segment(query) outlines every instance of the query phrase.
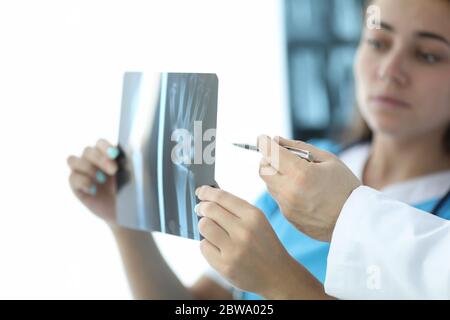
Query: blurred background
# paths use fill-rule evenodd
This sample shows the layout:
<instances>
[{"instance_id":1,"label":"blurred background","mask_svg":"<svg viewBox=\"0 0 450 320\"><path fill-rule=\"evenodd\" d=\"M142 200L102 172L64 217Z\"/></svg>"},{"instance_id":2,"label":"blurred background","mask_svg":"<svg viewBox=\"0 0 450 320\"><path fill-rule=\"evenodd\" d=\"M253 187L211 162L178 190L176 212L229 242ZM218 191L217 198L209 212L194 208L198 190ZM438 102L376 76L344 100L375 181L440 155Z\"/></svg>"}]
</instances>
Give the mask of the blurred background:
<instances>
[{"instance_id":1,"label":"blurred background","mask_svg":"<svg viewBox=\"0 0 450 320\"><path fill-rule=\"evenodd\" d=\"M87 211L76 199L69 188L66 158L71 154L80 155L84 147L102 137L117 142L123 71L214 72L219 76L219 105L216 158L216 179L221 187L249 201L254 201L264 188L258 176L259 155L232 147L231 142L255 143L258 134L282 135L306 140L313 137L336 137L347 123L353 106L352 79L352 61L361 26L361 0L161 0L157 1L129 0L14 0L0 0L0 136L2 148L0 186L0 299L132 299L113 238L105 224ZM162 251L185 285L192 284L206 267L196 242L165 235L154 234Z\"/></svg>"}]
</instances>

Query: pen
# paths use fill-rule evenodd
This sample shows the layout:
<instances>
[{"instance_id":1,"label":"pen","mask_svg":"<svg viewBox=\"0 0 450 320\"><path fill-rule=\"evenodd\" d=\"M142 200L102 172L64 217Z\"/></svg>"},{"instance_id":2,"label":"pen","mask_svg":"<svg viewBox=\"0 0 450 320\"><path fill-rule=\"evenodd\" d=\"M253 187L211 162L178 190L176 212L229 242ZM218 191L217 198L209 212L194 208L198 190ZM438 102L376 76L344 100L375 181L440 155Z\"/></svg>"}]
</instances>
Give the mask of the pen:
<instances>
[{"instance_id":1,"label":"pen","mask_svg":"<svg viewBox=\"0 0 450 320\"><path fill-rule=\"evenodd\" d=\"M306 160L310 162L314 162L311 152L305 150L293 148L292 147L282 146L283 147L287 149L301 158ZM259 152L260 151L256 146L248 144L243 144L233 143L234 146L248 150L253 151Z\"/></svg>"}]
</instances>

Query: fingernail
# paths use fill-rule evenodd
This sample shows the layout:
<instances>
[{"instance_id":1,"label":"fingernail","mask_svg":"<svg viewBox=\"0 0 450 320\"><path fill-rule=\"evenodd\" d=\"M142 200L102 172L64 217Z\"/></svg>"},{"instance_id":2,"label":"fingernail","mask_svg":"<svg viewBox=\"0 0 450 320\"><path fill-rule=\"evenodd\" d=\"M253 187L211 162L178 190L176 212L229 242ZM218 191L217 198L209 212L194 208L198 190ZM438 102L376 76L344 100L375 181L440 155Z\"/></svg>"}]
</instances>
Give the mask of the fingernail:
<instances>
[{"instance_id":1,"label":"fingernail","mask_svg":"<svg viewBox=\"0 0 450 320\"><path fill-rule=\"evenodd\" d=\"M195 195L198 197L200 190L202 187L203 186L201 186L197 188L195 192Z\"/></svg>"},{"instance_id":2,"label":"fingernail","mask_svg":"<svg viewBox=\"0 0 450 320\"><path fill-rule=\"evenodd\" d=\"M109 147L107 150L107 154L110 159L116 159L118 157L119 153L119 152L118 148L114 147Z\"/></svg>"},{"instance_id":3,"label":"fingernail","mask_svg":"<svg viewBox=\"0 0 450 320\"><path fill-rule=\"evenodd\" d=\"M257 139L257 147L258 145L258 148L263 140L270 139L270 137L266 135L259 135Z\"/></svg>"},{"instance_id":4,"label":"fingernail","mask_svg":"<svg viewBox=\"0 0 450 320\"><path fill-rule=\"evenodd\" d=\"M100 184L104 184L106 181L106 176L102 171L98 170L97 172L96 170L96 179Z\"/></svg>"},{"instance_id":5,"label":"fingernail","mask_svg":"<svg viewBox=\"0 0 450 320\"><path fill-rule=\"evenodd\" d=\"M92 185L88 190L88 193L91 195L95 195L97 191L97 189L96 185Z\"/></svg>"},{"instance_id":6,"label":"fingernail","mask_svg":"<svg viewBox=\"0 0 450 320\"><path fill-rule=\"evenodd\" d=\"M257 137L257 147L259 147L260 143L260 142L263 137L264 136L260 135Z\"/></svg>"},{"instance_id":7,"label":"fingernail","mask_svg":"<svg viewBox=\"0 0 450 320\"><path fill-rule=\"evenodd\" d=\"M201 216L201 212L200 214L199 209L200 203L198 203L194 208L195 213L199 216Z\"/></svg>"}]
</instances>

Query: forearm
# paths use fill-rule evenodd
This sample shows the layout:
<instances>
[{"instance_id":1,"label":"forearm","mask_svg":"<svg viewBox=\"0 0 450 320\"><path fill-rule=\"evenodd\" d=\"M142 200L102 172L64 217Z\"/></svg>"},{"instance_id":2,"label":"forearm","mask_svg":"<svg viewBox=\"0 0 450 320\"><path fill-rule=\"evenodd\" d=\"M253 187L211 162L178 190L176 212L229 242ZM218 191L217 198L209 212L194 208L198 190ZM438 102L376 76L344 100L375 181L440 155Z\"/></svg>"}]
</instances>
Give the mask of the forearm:
<instances>
[{"instance_id":1,"label":"forearm","mask_svg":"<svg viewBox=\"0 0 450 320\"><path fill-rule=\"evenodd\" d=\"M285 269L281 270L277 270L278 279L262 294L266 299L275 300L325 300L334 299L334 298L326 294L322 283L315 278L307 269L295 260L292 257L285 265Z\"/></svg>"},{"instance_id":2,"label":"forearm","mask_svg":"<svg viewBox=\"0 0 450 320\"><path fill-rule=\"evenodd\" d=\"M171 269L162 256L151 234L147 232L133 230L121 227L111 227L112 232L117 243L132 293L135 299L193 299L189 289L184 286Z\"/></svg>"}]
</instances>

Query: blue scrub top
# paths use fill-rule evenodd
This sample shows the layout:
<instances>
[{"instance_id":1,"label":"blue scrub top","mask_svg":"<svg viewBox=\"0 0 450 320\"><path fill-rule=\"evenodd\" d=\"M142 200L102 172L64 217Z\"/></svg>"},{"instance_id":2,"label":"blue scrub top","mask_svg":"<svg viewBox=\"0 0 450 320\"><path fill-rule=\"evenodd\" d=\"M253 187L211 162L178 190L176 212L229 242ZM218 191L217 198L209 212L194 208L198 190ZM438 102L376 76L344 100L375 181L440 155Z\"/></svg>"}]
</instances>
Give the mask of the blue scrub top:
<instances>
[{"instance_id":1,"label":"blue scrub top","mask_svg":"<svg viewBox=\"0 0 450 320\"><path fill-rule=\"evenodd\" d=\"M326 243L312 239L297 229L289 223L280 211L278 205L269 193L265 192L257 201L255 204L266 216L280 240L290 255L303 265L307 270L317 278L320 282L324 283L325 279L327 263L327 258L329 250L329 243ZM316 140L308 142L319 148L336 154L340 152L340 147L327 140ZM433 200L418 204L413 206L419 209L429 212L431 212L434 207L440 199L433 199ZM439 213L440 217L450 220L450 201L448 201L441 209ZM242 292L239 298L247 300L258 300L263 298L255 294L248 292Z\"/></svg>"}]
</instances>

